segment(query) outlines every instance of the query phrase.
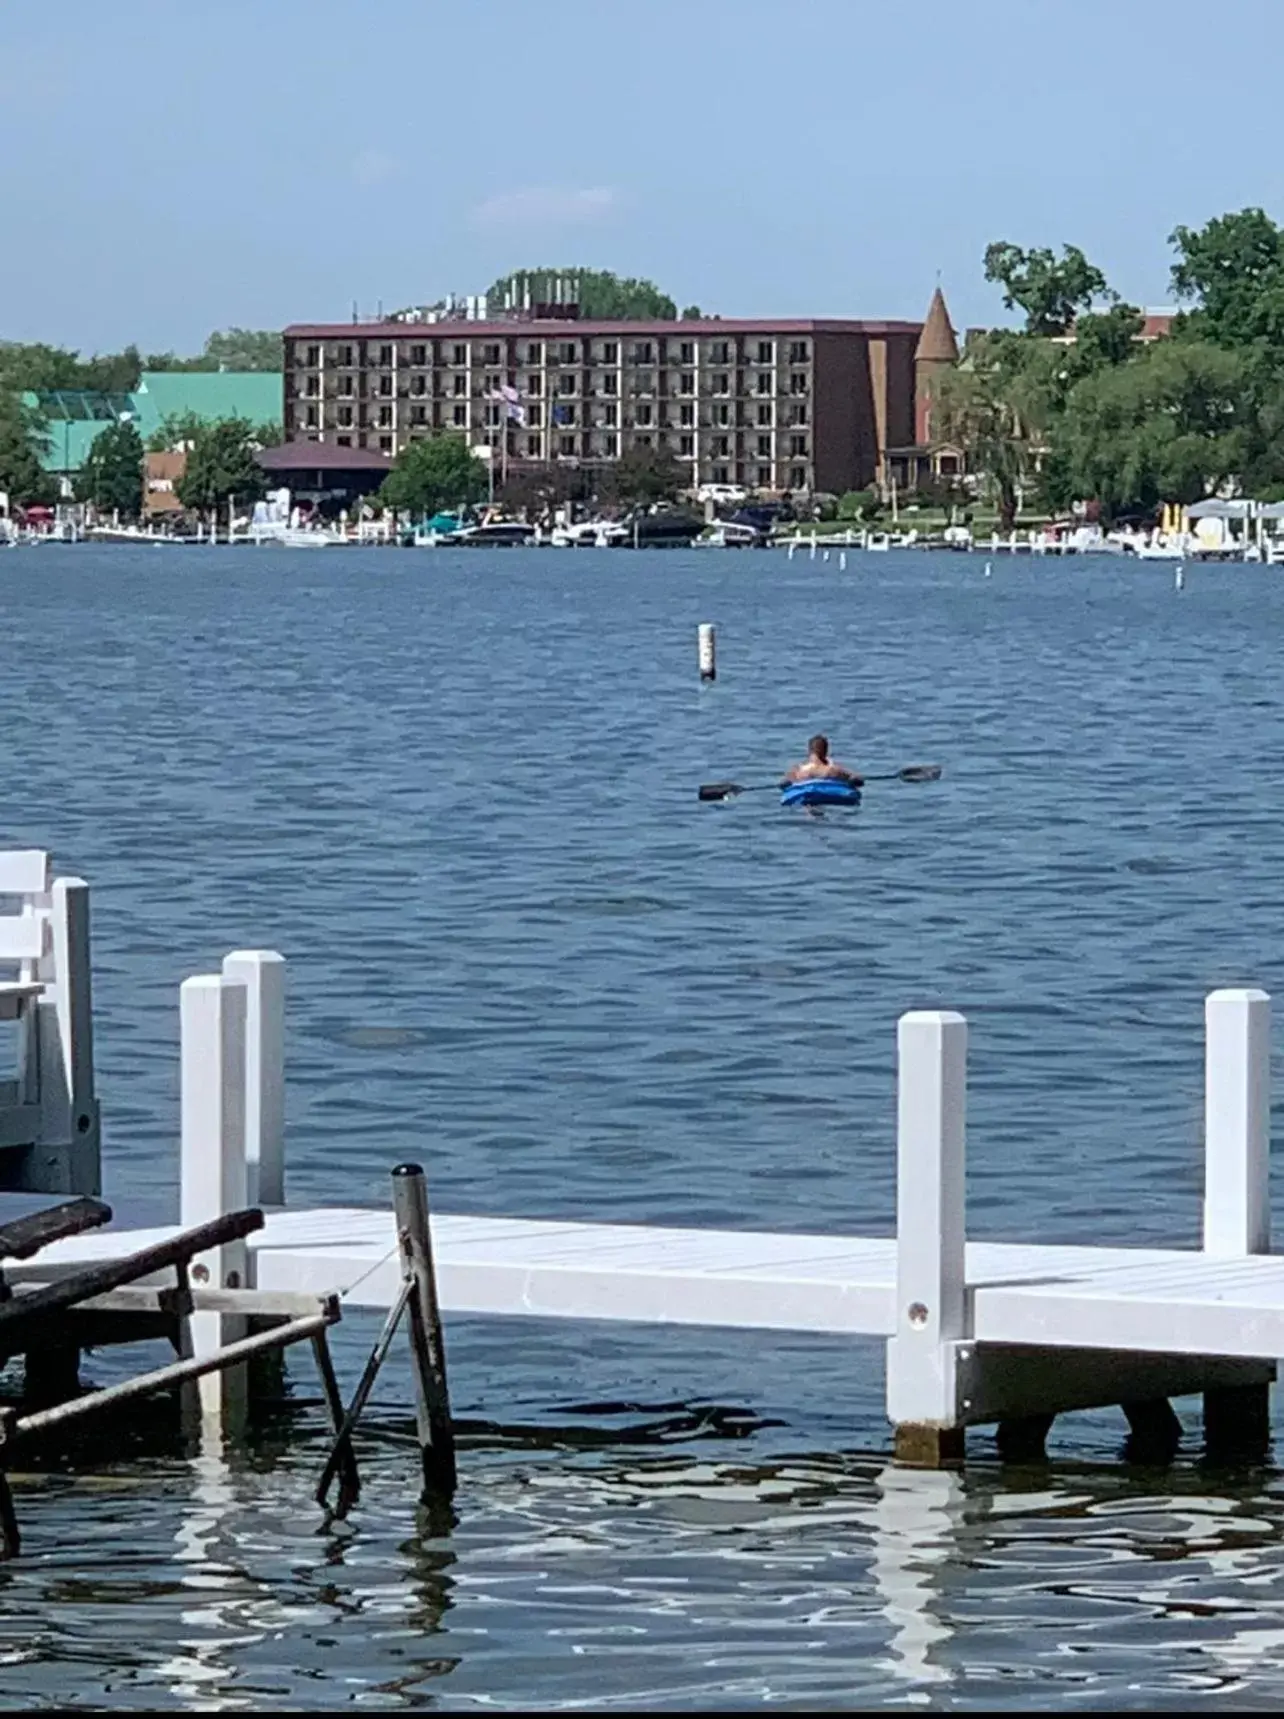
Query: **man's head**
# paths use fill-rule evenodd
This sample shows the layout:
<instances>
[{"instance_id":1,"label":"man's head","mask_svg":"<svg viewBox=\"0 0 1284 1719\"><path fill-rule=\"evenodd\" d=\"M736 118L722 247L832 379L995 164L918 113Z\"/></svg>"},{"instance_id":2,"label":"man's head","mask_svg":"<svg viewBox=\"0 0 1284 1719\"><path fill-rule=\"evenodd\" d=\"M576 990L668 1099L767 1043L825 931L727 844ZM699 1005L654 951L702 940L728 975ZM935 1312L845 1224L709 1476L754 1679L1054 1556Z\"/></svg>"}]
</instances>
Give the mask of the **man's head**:
<instances>
[{"instance_id":1,"label":"man's head","mask_svg":"<svg viewBox=\"0 0 1284 1719\"><path fill-rule=\"evenodd\" d=\"M815 734L808 742L809 756L818 762L827 764L829 753L829 740L824 734Z\"/></svg>"}]
</instances>

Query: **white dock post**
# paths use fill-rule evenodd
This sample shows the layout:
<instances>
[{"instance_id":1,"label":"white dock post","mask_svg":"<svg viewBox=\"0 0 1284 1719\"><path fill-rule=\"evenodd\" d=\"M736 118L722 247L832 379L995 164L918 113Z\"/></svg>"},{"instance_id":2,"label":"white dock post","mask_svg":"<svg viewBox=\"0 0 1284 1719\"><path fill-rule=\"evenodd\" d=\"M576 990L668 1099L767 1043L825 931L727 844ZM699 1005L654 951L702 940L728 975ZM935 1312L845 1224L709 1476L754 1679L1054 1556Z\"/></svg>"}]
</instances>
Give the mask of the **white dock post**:
<instances>
[{"instance_id":1,"label":"white dock post","mask_svg":"<svg viewBox=\"0 0 1284 1719\"><path fill-rule=\"evenodd\" d=\"M963 1015L950 1011L913 1011L902 1016L898 1024L897 1273L896 1333L888 1343L887 1400L898 1459L931 1467L962 1455L963 1431L957 1424L955 1371L958 1345L966 1336L965 1269L965 1141L967 1025Z\"/></svg>"},{"instance_id":2,"label":"white dock post","mask_svg":"<svg viewBox=\"0 0 1284 1719\"><path fill-rule=\"evenodd\" d=\"M1270 1131L1270 995L1259 989L1225 989L1211 992L1205 1002L1205 1175L1203 1251L1227 1258L1268 1251L1270 1242L1269 1169Z\"/></svg>"},{"instance_id":3,"label":"white dock post","mask_svg":"<svg viewBox=\"0 0 1284 1719\"><path fill-rule=\"evenodd\" d=\"M51 942L54 980L38 1006L41 1157L61 1159L51 1191L97 1195L101 1187L99 1107L94 1089L92 997L88 884L78 878L61 878L54 881L51 893Z\"/></svg>"},{"instance_id":4,"label":"white dock post","mask_svg":"<svg viewBox=\"0 0 1284 1719\"><path fill-rule=\"evenodd\" d=\"M245 1143L246 985L213 975L188 978L181 987L181 1224L185 1229L243 1208L247 1205ZM239 1366L206 1374L198 1382L202 1415L227 1427L244 1415L246 1389L245 1368ZM191 1282L224 1288L247 1287L247 1250L242 1240L196 1257L191 1265ZM192 1354L204 1355L244 1335L242 1318L215 1313L195 1313L188 1318Z\"/></svg>"},{"instance_id":5,"label":"white dock post","mask_svg":"<svg viewBox=\"0 0 1284 1719\"><path fill-rule=\"evenodd\" d=\"M1203 1247L1206 1254L1235 1258L1270 1250L1269 1170L1271 1081L1270 1060L1271 1007L1269 994L1258 988L1214 990L1205 1000L1205 1179ZM1265 1382L1209 1389L1203 1393L1205 1445L1209 1456L1262 1455L1270 1445L1270 1384Z\"/></svg>"},{"instance_id":6,"label":"white dock post","mask_svg":"<svg viewBox=\"0 0 1284 1719\"><path fill-rule=\"evenodd\" d=\"M231 952L223 961L223 976L246 987L246 1132L247 1204L284 1205L284 1045L285 959L278 953L264 949Z\"/></svg>"}]
</instances>

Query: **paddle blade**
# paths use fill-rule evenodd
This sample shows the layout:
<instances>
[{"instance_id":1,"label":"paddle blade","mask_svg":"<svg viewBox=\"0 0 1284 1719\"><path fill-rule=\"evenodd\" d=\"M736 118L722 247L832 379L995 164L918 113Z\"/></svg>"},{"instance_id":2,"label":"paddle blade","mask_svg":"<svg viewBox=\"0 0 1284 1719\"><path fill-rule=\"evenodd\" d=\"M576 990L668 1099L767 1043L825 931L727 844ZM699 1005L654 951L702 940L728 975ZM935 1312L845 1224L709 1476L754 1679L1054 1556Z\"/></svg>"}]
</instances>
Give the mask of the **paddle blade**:
<instances>
[{"instance_id":1,"label":"paddle blade","mask_svg":"<svg viewBox=\"0 0 1284 1719\"><path fill-rule=\"evenodd\" d=\"M942 776L942 766L935 764L926 765L906 767L899 772L899 780L916 783L935 781Z\"/></svg>"},{"instance_id":2,"label":"paddle blade","mask_svg":"<svg viewBox=\"0 0 1284 1719\"><path fill-rule=\"evenodd\" d=\"M722 783L712 783L700 785L698 789L698 800L703 801L720 801L737 794L742 791L739 784L728 782Z\"/></svg>"}]
</instances>

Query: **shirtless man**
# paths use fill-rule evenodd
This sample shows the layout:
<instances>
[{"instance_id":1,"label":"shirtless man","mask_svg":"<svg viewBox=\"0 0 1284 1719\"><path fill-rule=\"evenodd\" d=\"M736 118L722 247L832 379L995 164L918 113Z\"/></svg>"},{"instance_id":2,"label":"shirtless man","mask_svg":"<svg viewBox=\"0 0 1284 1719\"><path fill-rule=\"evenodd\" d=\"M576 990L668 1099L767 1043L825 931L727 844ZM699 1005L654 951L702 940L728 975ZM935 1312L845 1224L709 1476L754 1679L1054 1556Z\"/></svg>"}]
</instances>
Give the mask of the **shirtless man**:
<instances>
[{"instance_id":1,"label":"shirtless man","mask_svg":"<svg viewBox=\"0 0 1284 1719\"><path fill-rule=\"evenodd\" d=\"M822 779L841 781L860 788L865 778L830 759L828 738L822 734L816 734L808 741L808 756L806 760L791 767L786 776L782 785L809 780Z\"/></svg>"}]
</instances>

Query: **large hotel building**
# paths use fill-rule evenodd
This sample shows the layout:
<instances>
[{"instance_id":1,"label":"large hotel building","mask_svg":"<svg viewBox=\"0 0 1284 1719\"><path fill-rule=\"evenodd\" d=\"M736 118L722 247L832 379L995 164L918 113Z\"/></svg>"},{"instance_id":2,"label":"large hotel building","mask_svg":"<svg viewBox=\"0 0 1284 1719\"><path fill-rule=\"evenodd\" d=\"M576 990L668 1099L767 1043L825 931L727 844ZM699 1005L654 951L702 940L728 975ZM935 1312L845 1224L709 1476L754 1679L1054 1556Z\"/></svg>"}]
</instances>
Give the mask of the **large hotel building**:
<instances>
[{"instance_id":1,"label":"large hotel building","mask_svg":"<svg viewBox=\"0 0 1284 1719\"><path fill-rule=\"evenodd\" d=\"M287 443L318 444L318 464L331 447L395 456L408 440L442 431L464 434L474 447L490 447L512 472L548 464L605 466L631 448L666 449L690 474L691 484L724 483L773 492L841 492L896 477L908 483L931 455L930 397L933 375L958 355L944 302L938 292L926 322L833 320L717 320L613 322L544 317L290 326L284 332L284 427Z\"/></svg>"}]
</instances>

